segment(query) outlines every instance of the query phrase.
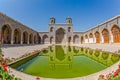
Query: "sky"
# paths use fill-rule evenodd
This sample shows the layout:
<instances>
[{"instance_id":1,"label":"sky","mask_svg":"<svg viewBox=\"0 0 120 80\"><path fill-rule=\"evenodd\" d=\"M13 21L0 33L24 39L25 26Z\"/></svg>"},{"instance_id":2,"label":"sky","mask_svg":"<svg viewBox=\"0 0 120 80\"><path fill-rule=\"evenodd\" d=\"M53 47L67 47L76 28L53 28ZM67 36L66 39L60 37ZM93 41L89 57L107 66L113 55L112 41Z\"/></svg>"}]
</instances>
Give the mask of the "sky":
<instances>
[{"instance_id":1,"label":"sky","mask_svg":"<svg viewBox=\"0 0 120 80\"><path fill-rule=\"evenodd\" d=\"M74 31L85 31L111 18L120 14L120 0L0 0L0 12L1 12L18 21L39 32L42 31L48 31L48 25L50 22L50 18L53 17L56 19L56 23L65 23L67 17L71 17L72 18L72 22L74 26Z\"/></svg>"}]
</instances>

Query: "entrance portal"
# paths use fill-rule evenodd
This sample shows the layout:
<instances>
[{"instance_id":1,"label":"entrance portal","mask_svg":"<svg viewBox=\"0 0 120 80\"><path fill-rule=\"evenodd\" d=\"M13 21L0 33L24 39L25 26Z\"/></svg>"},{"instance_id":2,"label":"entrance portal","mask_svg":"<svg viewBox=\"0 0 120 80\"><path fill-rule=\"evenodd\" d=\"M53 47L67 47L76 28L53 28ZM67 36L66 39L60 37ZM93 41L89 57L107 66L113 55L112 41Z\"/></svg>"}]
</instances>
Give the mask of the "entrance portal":
<instances>
[{"instance_id":1,"label":"entrance portal","mask_svg":"<svg viewBox=\"0 0 120 80\"><path fill-rule=\"evenodd\" d=\"M59 28L56 32L56 44L59 44L63 42L65 33L65 30L61 28Z\"/></svg>"}]
</instances>

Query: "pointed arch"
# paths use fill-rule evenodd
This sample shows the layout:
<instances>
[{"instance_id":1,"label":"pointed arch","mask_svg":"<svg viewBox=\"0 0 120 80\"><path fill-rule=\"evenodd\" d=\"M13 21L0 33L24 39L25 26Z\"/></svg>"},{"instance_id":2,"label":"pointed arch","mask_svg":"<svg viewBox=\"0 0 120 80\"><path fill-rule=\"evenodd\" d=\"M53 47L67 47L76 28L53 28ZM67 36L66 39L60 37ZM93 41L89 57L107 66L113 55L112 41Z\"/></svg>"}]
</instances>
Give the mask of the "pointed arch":
<instances>
[{"instance_id":1,"label":"pointed arch","mask_svg":"<svg viewBox=\"0 0 120 80\"><path fill-rule=\"evenodd\" d=\"M38 44L41 44L41 37L38 33Z\"/></svg>"},{"instance_id":2,"label":"pointed arch","mask_svg":"<svg viewBox=\"0 0 120 80\"><path fill-rule=\"evenodd\" d=\"M119 43L120 41L120 30L119 26L115 25L113 25L111 29L112 35L113 35L113 39L114 43Z\"/></svg>"},{"instance_id":3,"label":"pointed arch","mask_svg":"<svg viewBox=\"0 0 120 80\"><path fill-rule=\"evenodd\" d=\"M71 32L71 27L68 27L68 32Z\"/></svg>"},{"instance_id":4,"label":"pointed arch","mask_svg":"<svg viewBox=\"0 0 120 80\"><path fill-rule=\"evenodd\" d=\"M51 27L50 30L50 32L53 32L53 29L55 28Z\"/></svg>"},{"instance_id":5,"label":"pointed arch","mask_svg":"<svg viewBox=\"0 0 120 80\"><path fill-rule=\"evenodd\" d=\"M34 39L34 44L38 43L37 42L37 36L35 34Z\"/></svg>"},{"instance_id":6,"label":"pointed arch","mask_svg":"<svg viewBox=\"0 0 120 80\"><path fill-rule=\"evenodd\" d=\"M44 34L46 35L43 35L42 40L43 44L47 43L48 41L48 35Z\"/></svg>"},{"instance_id":7,"label":"pointed arch","mask_svg":"<svg viewBox=\"0 0 120 80\"><path fill-rule=\"evenodd\" d=\"M84 38L85 37L81 36L81 44L85 43L84 42Z\"/></svg>"},{"instance_id":8,"label":"pointed arch","mask_svg":"<svg viewBox=\"0 0 120 80\"><path fill-rule=\"evenodd\" d=\"M85 39L88 39L88 35L85 35Z\"/></svg>"},{"instance_id":9,"label":"pointed arch","mask_svg":"<svg viewBox=\"0 0 120 80\"><path fill-rule=\"evenodd\" d=\"M1 39L3 44L10 44L11 43L12 31L11 27L7 24L3 25L2 28L1 33L2 31L1 35Z\"/></svg>"},{"instance_id":10,"label":"pointed arch","mask_svg":"<svg viewBox=\"0 0 120 80\"><path fill-rule=\"evenodd\" d=\"M28 40L28 33L29 32L25 31L23 33L23 44L27 44Z\"/></svg>"},{"instance_id":11,"label":"pointed arch","mask_svg":"<svg viewBox=\"0 0 120 80\"><path fill-rule=\"evenodd\" d=\"M64 40L65 30L62 28L60 28L56 30L56 36L55 40L57 44L63 43L61 42Z\"/></svg>"},{"instance_id":12,"label":"pointed arch","mask_svg":"<svg viewBox=\"0 0 120 80\"><path fill-rule=\"evenodd\" d=\"M74 44L79 43L79 36L78 35L74 35L73 38L73 42Z\"/></svg>"},{"instance_id":13,"label":"pointed arch","mask_svg":"<svg viewBox=\"0 0 120 80\"><path fill-rule=\"evenodd\" d=\"M103 29L102 34L104 42L105 43L109 43L109 33L107 29Z\"/></svg>"},{"instance_id":14,"label":"pointed arch","mask_svg":"<svg viewBox=\"0 0 120 80\"><path fill-rule=\"evenodd\" d=\"M94 41L93 34L91 32L89 35L89 43L94 43Z\"/></svg>"},{"instance_id":15,"label":"pointed arch","mask_svg":"<svg viewBox=\"0 0 120 80\"><path fill-rule=\"evenodd\" d=\"M85 43L89 43L88 36L86 33L85 38Z\"/></svg>"},{"instance_id":16,"label":"pointed arch","mask_svg":"<svg viewBox=\"0 0 120 80\"><path fill-rule=\"evenodd\" d=\"M91 32L89 35L89 38L93 38L93 34Z\"/></svg>"},{"instance_id":17,"label":"pointed arch","mask_svg":"<svg viewBox=\"0 0 120 80\"><path fill-rule=\"evenodd\" d=\"M21 40L21 32L19 28L18 28L14 30L14 35L13 36L14 42L12 43L16 44L20 44Z\"/></svg>"},{"instance_id":18,"label":"pointed arch","mask_svg":"<svg viewBox=\"0 0 120 80\"><path fill-rule=\"evenodd\" d=\"M96 43L100 43L100 34L97 30L95 33Z\"/></svg>"},{"instance_id":19,"label":"pointed arch","mask_svg":"<svg viewBox=\"0 0 120 80\"><path fill-rule=\"evenodd\" d=\"M53 36L51 36L50 39L50 44L54 43L53 42Z\"/></svg>"},{"instance_id":20,"label":"pointed arch","mask_svg":"<svg viewBox=\"0 0 120 80\"><path fill-rule=\"evenodd\" d=\"M33 35L32 32L29 36L29 44L33 44Z\"/></svg>"}]
</instances>

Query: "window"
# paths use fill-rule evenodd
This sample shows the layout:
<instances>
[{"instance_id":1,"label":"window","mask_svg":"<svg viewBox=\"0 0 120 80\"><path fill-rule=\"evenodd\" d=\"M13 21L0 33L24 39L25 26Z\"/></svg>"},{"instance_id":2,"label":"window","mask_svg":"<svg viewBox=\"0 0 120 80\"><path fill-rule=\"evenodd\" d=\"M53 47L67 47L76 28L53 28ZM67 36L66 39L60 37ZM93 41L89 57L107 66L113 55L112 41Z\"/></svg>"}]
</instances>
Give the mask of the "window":
<instances>
[{"instance_id":1,"label":"window","mask_svg":"<svg viewBox=\"0 0 120 80\"><path fill-rule=\"evenodd\" d=\"M51 27L50 30L50 32L53 32L53 27Z\"/></svg>"},{"instance_id":2,"label":"window","mask_svg":"<svg viewBox=\"0 0 120 80\"><path fill-rule=\"evenodd\" d=\"M71 32L71 27L68 27L68 32Z\"/></svg>"}]
</instances>

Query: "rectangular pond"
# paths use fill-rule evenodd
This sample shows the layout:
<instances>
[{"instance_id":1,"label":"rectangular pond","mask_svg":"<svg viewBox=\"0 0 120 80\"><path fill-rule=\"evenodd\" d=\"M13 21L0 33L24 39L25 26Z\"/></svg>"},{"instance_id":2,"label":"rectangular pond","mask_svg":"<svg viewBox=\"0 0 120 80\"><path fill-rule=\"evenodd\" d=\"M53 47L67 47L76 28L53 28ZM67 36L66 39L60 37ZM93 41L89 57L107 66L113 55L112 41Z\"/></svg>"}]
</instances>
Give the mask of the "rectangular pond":
<instances>
[{"instance_id":1,"label":"rectangular pond","mask_svg":"<svg viewBox=\"0 0 120 80\"><path fill-rule=\"evenodd\" d=\"M119 60L119 56L118 56L112 59L113 54L109 54L103 53L103 54L98 52L96 57L96 53L94 50L92 54L91 55L91 51L86 52L86 50L82 50L81 48L72 46L50 46L50 47L42 51L41 52L42 55L38 55L38 56L34 58L29 60L29 61L24 64L23 64L20 66L15 65L15 64L10 66L14 66L17 70L31 75L43 77L48 78L72 78L84 76L95 73L104 69L113 64ZM112 60L114 59L114 61ZM103 55L104 54L106 55Z\"/></svg>"}]
</instances>

